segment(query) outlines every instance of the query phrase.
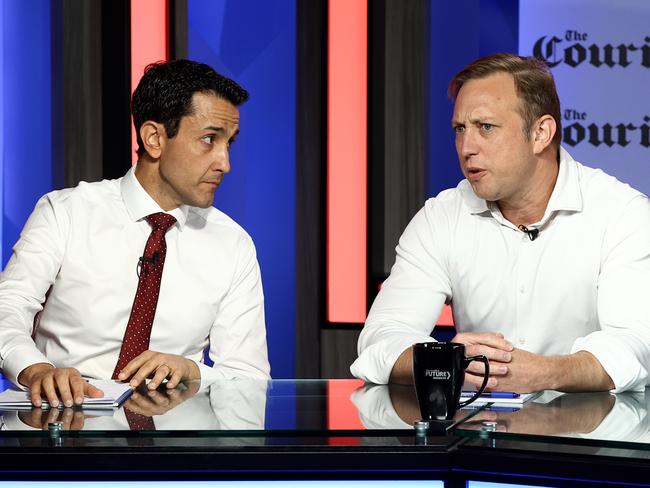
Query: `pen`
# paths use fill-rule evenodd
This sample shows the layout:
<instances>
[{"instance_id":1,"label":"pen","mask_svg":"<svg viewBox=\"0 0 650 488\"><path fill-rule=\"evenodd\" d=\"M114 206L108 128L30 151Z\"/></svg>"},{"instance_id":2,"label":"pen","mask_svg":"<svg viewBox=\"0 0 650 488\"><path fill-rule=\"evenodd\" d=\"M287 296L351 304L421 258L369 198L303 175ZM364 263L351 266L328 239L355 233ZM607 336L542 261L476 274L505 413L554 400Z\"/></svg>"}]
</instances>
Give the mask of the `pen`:
<instances>
[{"instance_id":1,"label":"pen","mask_svg":"<svg viewBox=\"0 0 650 488\"><path fill-rule=\"evenodd\" d=\"M478 398L508 398L512 399L521 397L519 393L511 392L483 392ZM463 391L462 396L466 397L471 396L476 392L467 391Z\"/></svg>"},{"instance_id":2,"label":"pen","mask_svg":"<svg viewBox=\"0 0 650 488\"><path fill-rule=\"evenodd\" d=\"M517 398L521 395L519 393L511 392L487 392L481 394L480 397L487 398Z\"/></svg>"}]
</instances>

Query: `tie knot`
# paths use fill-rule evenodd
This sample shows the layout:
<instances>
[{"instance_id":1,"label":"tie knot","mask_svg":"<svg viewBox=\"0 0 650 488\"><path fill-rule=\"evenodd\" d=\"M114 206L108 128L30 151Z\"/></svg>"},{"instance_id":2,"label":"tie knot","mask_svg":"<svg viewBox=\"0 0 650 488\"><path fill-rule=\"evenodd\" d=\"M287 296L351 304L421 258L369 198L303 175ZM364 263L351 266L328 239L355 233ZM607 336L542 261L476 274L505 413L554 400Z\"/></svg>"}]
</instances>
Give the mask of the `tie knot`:
<instances>
[{"instance_id":1,"label":"tie knot","mask_svg":"<svg viewBox=\"0 0 650 488\"><path fill-rule=\"evenodd\" d=\"M159 229L165 232L176 222L176 218L174 216L161 212L151 214L145 217L151 226L153 231L159 230Z\"/></svg>"}]
</instances>

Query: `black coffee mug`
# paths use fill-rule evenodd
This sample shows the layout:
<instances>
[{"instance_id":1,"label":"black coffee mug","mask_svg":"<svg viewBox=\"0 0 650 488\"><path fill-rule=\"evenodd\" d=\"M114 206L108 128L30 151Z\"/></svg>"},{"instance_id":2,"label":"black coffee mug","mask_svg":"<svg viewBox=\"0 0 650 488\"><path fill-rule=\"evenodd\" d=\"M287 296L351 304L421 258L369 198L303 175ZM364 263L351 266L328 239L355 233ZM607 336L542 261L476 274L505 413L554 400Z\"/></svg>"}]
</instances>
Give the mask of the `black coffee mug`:
<instances>
[{"instance_id":1,"label":"black coffee mug","mask_svg":"<svg viewBox=\"0 0 650 488\"><path fill-rule=\"evenodd\" d=\"M453 418L458 408L462 408L476 400L485 389L489 376L489 362L486 356L481 355L466 357L464 344L449 342L428 342L415 344L413 348L413 367L415 388L423 420L449 420ZM463 402L459 402L466 369L472 361L482 361L485 367L485 375L481 387L471 398Z\"/></svg>"}]
</instances>

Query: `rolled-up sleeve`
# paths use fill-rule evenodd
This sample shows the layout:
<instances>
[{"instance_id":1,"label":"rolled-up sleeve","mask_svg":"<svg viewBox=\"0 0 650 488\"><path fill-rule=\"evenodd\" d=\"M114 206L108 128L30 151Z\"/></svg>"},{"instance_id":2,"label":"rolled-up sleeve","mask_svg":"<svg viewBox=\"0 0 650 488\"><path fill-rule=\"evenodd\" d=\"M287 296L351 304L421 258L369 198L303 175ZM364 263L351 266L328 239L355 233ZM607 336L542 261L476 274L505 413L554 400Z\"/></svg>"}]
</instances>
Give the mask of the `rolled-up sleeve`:
<instances>
[{"instance_id":1,"label":"rolled-up sleeve","mask_svg":"<svg viewBox=\"0 0 650 488\"><path fill-rule=\"evenodd\" d=\"M451 299L451 289L447 269L445 250L448 240L443 216L437 214L435 199L430 199L409 224L400 239L396 251L396 260L389 277L384 283L370 311L358 342L358 358L351 366L350 370L353 375L367 382L382 384L388 383L393 366L403 351L416 343L434 341L430 336L443 304Z\"/></svg>"},{"instance_id":2,"label":"rolled-up sleeve","mask_svg":"<svg viewBox=\"0 0 650 488\"><path fill-rule=\"evenodd\" d=\"M619 215L613 216L604 238L600 273L598 279L598 313L601 329L576 340L572 347L572 352L587 351L596 357L615 385L614 393L629 390L643 390L648 382L648 374L650 370L650 224L650 200L640 194L628 204Z\"/></svg>"}]
</instances>

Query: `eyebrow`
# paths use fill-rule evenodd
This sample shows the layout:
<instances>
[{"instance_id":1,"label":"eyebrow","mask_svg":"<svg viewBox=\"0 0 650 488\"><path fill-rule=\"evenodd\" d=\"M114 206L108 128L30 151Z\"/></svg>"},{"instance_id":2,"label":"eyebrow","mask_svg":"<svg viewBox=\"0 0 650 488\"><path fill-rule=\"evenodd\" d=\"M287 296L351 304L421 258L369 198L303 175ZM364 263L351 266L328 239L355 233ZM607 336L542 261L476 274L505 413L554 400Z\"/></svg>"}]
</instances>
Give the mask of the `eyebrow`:
<instances>
[{"instance_id":1,"label":"eyebrow","mask_svg":"<svg viewBox=\"0 0 650 488\"><path fill-rule=\"evenodd\" d=\"M221 133L225 131L226 130L222 127L212 126L207 126L202 129L203 131L208 130L215 132ZM238 128L235 132L232 137L236 136L240 133L240 129Z\"/></svg>"},{"instance_id":2,"label":"eyebrow","mask_svg":"<svg viewBox=\"0 0 650 488\"><path fill-rule=\"evenodd\" d=\"M223 127L211 126L207 126L202 129L203 130L210 130L216 132L223 132L224 130L224 128Z\"/></svg>"},{"instance_id":3,"label":"eyebrow","mask_svg":"<svg viewBox=\"0 0 650 488\"><path fill-rule=\"evenodd\" d=\"M471 118L467 121L472 125L483 123L491 123L495 120L493 116L488 115L486 116ZM452 119L451 123L453 127L454 126L461 125L465 125L465 122L463 122L456 120Z\"/></svg>"}]
</instances>

